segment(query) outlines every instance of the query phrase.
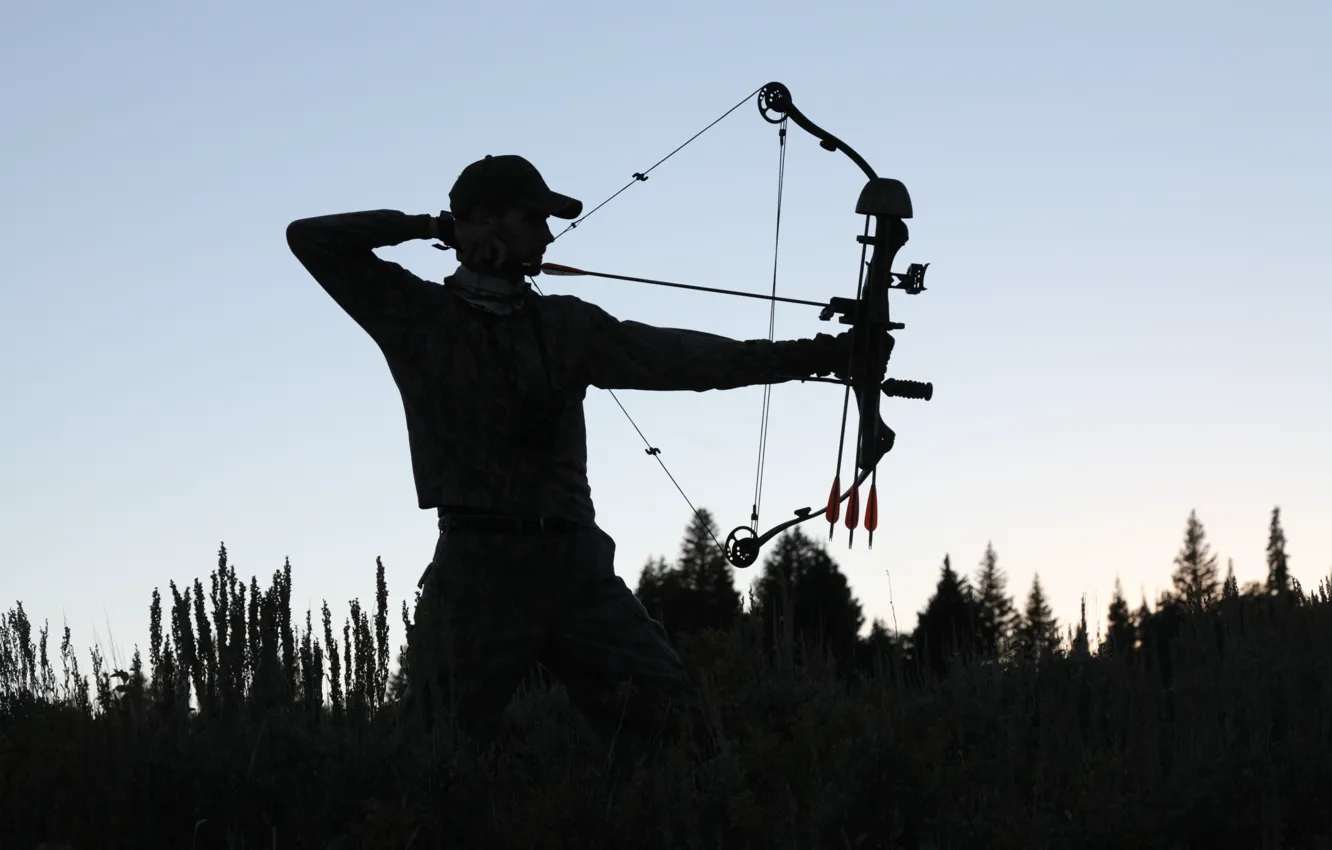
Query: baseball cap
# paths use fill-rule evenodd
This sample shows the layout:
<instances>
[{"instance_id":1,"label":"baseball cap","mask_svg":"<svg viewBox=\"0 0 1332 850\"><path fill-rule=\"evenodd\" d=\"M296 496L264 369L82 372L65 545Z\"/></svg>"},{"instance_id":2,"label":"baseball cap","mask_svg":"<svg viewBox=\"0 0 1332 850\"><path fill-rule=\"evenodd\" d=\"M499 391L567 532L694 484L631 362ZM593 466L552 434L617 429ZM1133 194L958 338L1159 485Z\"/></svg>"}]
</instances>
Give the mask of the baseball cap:
<instances>
[{"instance_id":1,"label":"baseball cap","mask_svg":"<svg viewBox=\"0 0 1332 850\"><path fill-rule=\"evenodd\" d=\"M476 206L499 207L515 206L531 209L562 219L574 219L582 212L582 202L551 190L535 166L525 158L517 155L488 155L463 169L449 194L451 210L455 216L465 216Z\"/></svg>"}]
</instances>

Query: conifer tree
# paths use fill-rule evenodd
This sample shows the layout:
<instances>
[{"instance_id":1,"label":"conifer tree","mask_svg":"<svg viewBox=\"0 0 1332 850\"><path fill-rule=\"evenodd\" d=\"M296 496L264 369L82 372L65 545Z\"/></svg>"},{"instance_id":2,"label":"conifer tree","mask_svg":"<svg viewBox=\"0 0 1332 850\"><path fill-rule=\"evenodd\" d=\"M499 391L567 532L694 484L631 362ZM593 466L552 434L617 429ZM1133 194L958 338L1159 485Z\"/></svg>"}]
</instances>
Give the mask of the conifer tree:
<instances>
[{"instance_id":1,"label":"conifer tree","mask_svg":"<svg viewBox=\"0 0 1332 850\"><path fill-rule=\"evenodd\" d=\"M649 560L641 574L636 595L650 615L661 622L672 639L708 628L728 630L742 614L741 596L734 584L734 570L717 546L715 524L708 510L699 510L687 527L675 568L668 567L663 559Z\"/></svg>"},{"instance_id":2,"label":"conifer tree","mask_svg":"<svg viewBox=\"0 0 1332 850\"><path fill-rule=\"evenodd\" d=\"M1086 598L1084 594L1081 599L1080 608L1080 619L1075 631L1070 630L1070 638L1071 654L1080 658L1089 657L1090 649L1086 612Z\"/></svg>"},{"instance_id":3,"label":"conifer tree","mask_svg":"<svg viewBox=\"0 0 1332 850\"><path fill-rule=\"evenodd\" d=\"M1269 538L1267 546L1267 558L1268 570L1266 590L1274 595L1285 595L1290 593L1291 588L1286 549L1286 540L1280 520L1280 506L1273 509L1269 527Z\"/></svg>"},{"instance_id":4,"label":"conifer tree","mask_svg":"<svg viewBox=\"0 0 1332 850\"><path fill-rule=\"evenodd\" d=\"M1107 619L1107 632L1106 639L1101 648L1102 653L1115 657L1127 658L1132 656L1136 647L1136 629L1133 618L1123 594L1121 581L1117 576L1113 595L1109 608Z\"/></svg>"},{"instance_id":5,"label":"conifer tree","mask_svg":"<svg viewBox=\"0 0 1332 850\"><path fill-rule=\"evenodd\" d=\"M912 636L913 651L917 662L939 676L945 675L953 662L968 662L982 651L979 617L979 605L968 582L951 568L950 556L945 555L935 593L919 616L916 629Z\"/></svg>"},{"instance_id":6,"label":"conifer tree","mask_svg":"<svg viewBox=\"0 0 1332 850\"><path fill-rule=\"evenodd\" d=\"M977 575L976 596L978 607L978 635L982 650L988 657L1006 661L1011 654L1012 634L1019 620L1013 601L1006 593L1007 577L1003 570L998 567L997 556L991 541L987 547Z\"/></svg>"},{"instance_id":7,"label":"conifer tree","mask_svg":"<svg viewBox=\"0 0 1332 850\"><path fill-rule=\"evenodd\" d=\"M1184 545L1174 560L1176 568L1171 578L1177 595L1188 610L1201 610L1218 597L1221 589L1217 566L1217 557L1211 553L1202 523L1197 518L1196 511L1192 511L1187 522Z\"/></svg>"},{"instance_id":8,"label":"conifer tree","mask_svg":"<svg viewBox=\"0 0 1332 850\"><path fill-rule=\"evenodd\" d=\"M1033 582L1029 592L1017 639L1020 655L1025 662L1037 662L1048 657L1057 651L1061 643L1057 621L1050 608L1037 574L1033 578Z\"/></svg>"},{"instance_id":9,"label":"conifer tree","mask_svg":"<svg viewBox=\"0 0 1332 850\"><path fill-rule=\"evenodd\" d=\"M1239 597L1239 590L1233 567L1233 559L1228 559L1228 566L1227 573L1222 590L1222 599L1234 599Z\"/></svg>"},{"instance_id":10,"label":"conifer tree","mask_svg":"<svg viewBox=\"0 0 1332 850\"><path fill-rule=\"evenodd\" d=\"M810 538L797 527L778 538L771 555L765 561L762 573L755 583L755 614L760 622L766 648L771 652L787 634L794 643L806 642L811 646L826 646L843 672L847 671L854 658L860 630L864 622L862 607L854 597L847 581L823 544Z\"/></svg>"}]
</instances>

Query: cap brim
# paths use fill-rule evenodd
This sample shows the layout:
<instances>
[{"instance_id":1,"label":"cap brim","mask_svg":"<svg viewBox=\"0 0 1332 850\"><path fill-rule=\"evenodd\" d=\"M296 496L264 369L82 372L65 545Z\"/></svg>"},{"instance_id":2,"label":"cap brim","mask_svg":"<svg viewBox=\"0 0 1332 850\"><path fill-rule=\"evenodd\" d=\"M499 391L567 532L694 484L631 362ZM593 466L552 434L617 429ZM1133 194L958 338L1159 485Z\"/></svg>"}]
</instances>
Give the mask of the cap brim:
<instances>
[{"instance_id":1,"label":"cap brim","mask_svg":"<svg viewBox=\"0 0 1332 850\"><path fill-rule=\"evenodd\" d=\"M568 196L550 191L543 196L530 202L531 207L545 214L566 220L576 218L581 214L583 206L581 202Z\"/></svg>"}]
</instances>

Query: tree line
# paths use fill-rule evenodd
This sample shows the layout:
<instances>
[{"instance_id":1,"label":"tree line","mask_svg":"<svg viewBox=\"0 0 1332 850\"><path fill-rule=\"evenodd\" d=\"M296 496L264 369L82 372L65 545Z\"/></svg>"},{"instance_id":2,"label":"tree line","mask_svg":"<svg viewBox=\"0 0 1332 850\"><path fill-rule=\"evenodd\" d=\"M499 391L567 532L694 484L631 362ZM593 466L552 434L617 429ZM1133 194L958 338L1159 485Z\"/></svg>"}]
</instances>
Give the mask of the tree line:
<instances>
[{"instance_id":1,"label":"tree line","mask_svg":"<svg viewBox=\"0 0 1332 850\"><path fill-rule=\"evenodd\" d=\"M1159 595L1154 610L1145 598L1132 610L1117 577L1103 629L1089 630L1085 594L1077 622L1062 626L1054 615L1037 571L1020 608L1007 590L1008 580L992 544L988 544L973 579L955 570L948 554L944 556L936 588L910 631L898 635L876 617L867 636L859 635L865 623L863 610L827 549L796 528L779 538L750 590L747 610L735 585L734 570L714 543L717 530L710 513L701 509L687 527L677 561L671 566L663 556L649 559L640 575L635 595L676 642L709 629L725 631L751 620L760 628L768 652L780 645L819 647L845 673L866 669L872 659L887 652L918 673L944 674L952 664L988 661L1001 664L1036 663L1057 656L1115 656L1129 659L1147 650L1162 654L1181 617L1215 608L1222 600L1266 596L1291 602L1303 593L1298 581L1291 576L1279 505L1270 514L1266 580L1239 588L1231 561L1224 579L1196 510L1189 514L1168 590Z\"/></svg>"},{"instance_id":2,"label":"tree line","mask_svg":"<svg viewBox=\"0 0 1332 850\"><path fill-rule=\"evenodd\" d=\"M1332 805L1317 789L1332 782L1328 647L1332 645L1332 575L1308 594L1292 577L1279 510L1272 511L1266 580L1239 587L1231 564L1224 577L1196 513L1189 516L1168 591L1134 609L1117 586L1102 628L1089 629L1085 602L1075 623L1058 623L1036 575L1022 605L1011 597L994 546L988 546L973 577L960 573L945 554L935 591L910 628L899 633L876 619L863 637L864 612L826 548L794 530L776 541L744 600L701 512L688 526L676 563L649 558L639 578L636 596L666 628L735 743L734 772L703 775L675 755L636 774L629 787L612 787L580 740L567 698L537 671L509 706L520 733L510 749L491 756L404 734L395 706L411 675L401 645L394 665L384 565L377 558L373 602L354 600L339 627L329 605L293 616L289 560L264 585L240 577L223 544L209 578L152 590L146 657L136 645L128 669L111 669L93 646L91 675L82 673L66 626L53 664L50 628L35 629L21 603L0 617L0 832L26 847L44 841L80 846L114 836L125 846L269 847L297 836L328 847L493 846L497 828L516 846L588 846L578 824L601 824L612 846L683 846L671 838L691 829L691 846L716 846L699 831L723 830L730 846L1006 846L1043 834L1052 846L1325 846ZM724 798L726 817L700 825L694 812ZM410 606L400 610L410 640Z\"/></svg>"},{"instance_id":3,"label":"tree line","mask_svg":"<svg viewBox=\"0 0 1332 850\"><path fill-rule=\"evenodd\" d=\"M827 547L796 528L777 538L745 600L735 585L735 572L715 543L716 525L707 509L699 510L687 527L674 565L661 556L647 559L634 594L677 645L708 632L751 626L770 658L788 652L790 664L826 659L842 677L867 676L887 660L914 677L946 675L952 665L973 663L1034 664L1056 657L1154 658L1169 668L1169 644L1188 615L1217 610L1219 602L1265 597L1294 604L1305 596L1299 582L1290 575L1286 538L1277 506L1270 516L1266 580L1239 587L1230 561L1224 579L1196 510L1189 515L1168 588L1152 608L1145 597L1132 609L1117 578L1103 629L1089 630L1084 594L1078 621L1062 627L1053 613L1037 572L1020 609L1007 589L1008 579L992 544L988 544L973 579L955 569L945 554L935 589L910 631L898 633L877 617L864 637L865 613ZM392 666L384 565L376 558L375 608L371 613L355 598L339 631L326 601L317 627L307 610L303 624L291 622L291 562L274 572L267 588L239 578L223 543L207 590L198 578L182 592L171 580L166 608L158 589L152 590L147 668L137 643L127 670L111 670L97 647L92 647L92 677L81 674L67 625L59 648L60 676L48 659L49 628L43 625L36 639L22 603L0 617L0 693L26 690L88 709L107 708L123 695L168 712L233 716L293 700L308 713L369 715L397 699L407 685L406 645L399 646ZM414 625L405 599L399 612L408 637ZM1332 574L1312 597L1325 598L1332 589Z\"/></svg>"}]
</instances>

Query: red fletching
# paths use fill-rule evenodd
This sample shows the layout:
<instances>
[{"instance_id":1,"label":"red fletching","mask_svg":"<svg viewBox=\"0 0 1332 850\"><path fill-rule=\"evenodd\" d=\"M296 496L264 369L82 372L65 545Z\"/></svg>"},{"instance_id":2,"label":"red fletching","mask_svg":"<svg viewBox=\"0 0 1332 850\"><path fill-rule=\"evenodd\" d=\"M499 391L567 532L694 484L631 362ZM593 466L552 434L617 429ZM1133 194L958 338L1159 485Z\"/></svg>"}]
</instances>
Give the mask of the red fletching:
<instances>
[{"instance_id":1,"label":"red fletching","mask_svg":"<svg viewBox=\"0 0 1332 850\"><path fill-rule=\"evenodd\" d=\"M877 488L875 483L872 483L868 496L865 513L864 522L864 526L871 534L877 527L878 514L877 495Z\"/></svg>"},{"instance_id":2,"label":"red fletching","mask_svg":"<svg viewBox=\"0 0 1332 850\"><path fill-rule=\"evenodd\" d=\"M836 475L833 482L828 501L826 512L826 516L830 524L835 524L839 518L841 497L840 486L840 475Z\"/></svg>"},{"instance_id":3,"label":"red fletching","mask_svg":"<svg viewBox=\"0 0 1332 850\"><path fill-rule=\"evenodd\" d=\"M551 263L543 263L540 268L544 274L562 276L576 276L585 275L586 273L579 269L569 266Z\"/></svg>"},{"instance_id":4,"label":"red fletching","mask_svg":"<svg viewBox=\"0 0 1332 850\"><path fill-rule=\"evenodd\" d=\"M856 528L859 517L859 496L858 487L853 487L849 496L845 521L846 528L853 530Z\"/></svg>"}]
</instances>

